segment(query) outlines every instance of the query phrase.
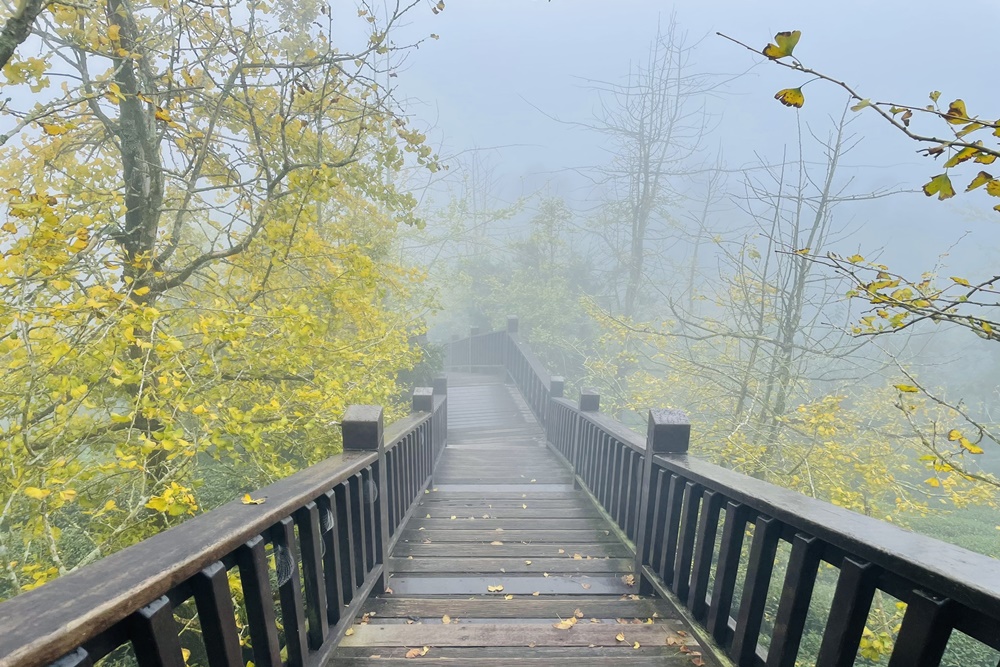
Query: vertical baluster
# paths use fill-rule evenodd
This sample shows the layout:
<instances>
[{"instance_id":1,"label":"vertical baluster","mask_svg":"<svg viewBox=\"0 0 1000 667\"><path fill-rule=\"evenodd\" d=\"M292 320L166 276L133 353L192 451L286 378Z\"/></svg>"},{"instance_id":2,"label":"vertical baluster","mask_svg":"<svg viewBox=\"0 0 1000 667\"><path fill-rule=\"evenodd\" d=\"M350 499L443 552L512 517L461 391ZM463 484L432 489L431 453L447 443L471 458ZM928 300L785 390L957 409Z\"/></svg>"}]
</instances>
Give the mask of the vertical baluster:
<instances>
[{"instance_id":1,"label":"vertical baluster","mask_svg":"<svg viewBox=\"0 0 1000 667\"><path fill-rule=\"evenodd\" d=\"M753 665L756 658L756 651L770 582L779 539L783 528L782 524L776 519L760 516L756 521L733 642L730 655L738 665Z\"/></svg>"},{"instance_id":2,"label":"vertical baluster","mask_svg":"<svg viewBox=\"0 0 1000 667\"><path fill-rule=\"evenodd\" d=\"M90 654L84 648L80 647L51 663L50 667L93 667L93 660Z\"/></svg>"},{"instance_id":3,"label":"vertical baluster","mask_svg":"<svg viewBox=\"0 0 1000 667\"><path fill-rule=\"evenodd\" d=\"M324 517L321 523L321 528L325 528L322 537L325 548L323 559L324 564L327 605L327 617L329 625L334 626L340 621L341 611L344 606L344 597L342 591L342 583L344 579L341 555L339 533L344 530L344 525L336 519L337 515L333 491L327 491L320 499L320 508Z\"/></svg>"},{"instance_id":4,"label":"vertical baluster","mask_svg":"<svg viewBox=\"0 0 1000 667\"><path fill-rule=\"evenodd\" d=\"M624 478L625 496L623 500L622 527L629 539L634 540L635 535L634 516L634 511L637 496L640 491L641 479L637 484L635 473L639 459L638 455L631 448L626 448L626 474Z\"/></svg>"},{"instance_id":5,"label":"vertical baluster","mask_svg":"<svg viewBox=\"0 0 1000 667\"><path fill-rule=\"evenodd\" d=\"M850 667L854 662L876 587L878 571L872 564L845 557L842 562L835 592L817 660L816 667Z\"/></svg>"},{"instance_id":6,"label":"vertical baluster","mask_svg":"<svg viewBox=\"0 0 1000 667\"><path fill-rule=\"evenodd\" d=\"M319 517L319 508L315 502L309 502L294 514L302 549L302 562L308 625L308 642L311 649L318 649L328 636L326 591L322 565L322 538Z\"/></svg>"},{"instance_id":7,"label":"vertical baluster","mask_svg":"<svg viewBox=\"0 0 1000 667\"><path fill-rule=\"evenodd\" d=\"M168 598L165 595L134 613L130 619L130 635L136 659L139 667L185 667L178 632L178 627L173 615L173 608Z\"/></svg>"},{"instance_id":8,"label":"vertical baluster","mask_svg":"<svg viewBox=\"0 0 1000 667\"><path fill-rule=\"evenodd\" d=\"M237 549L237 559L254 656L255 667L282 667L280 655L276 626L276 619L268 570L264 539L260 536L256 536Z\"/></svg>"},{"instance_id":9,"label":"vertical baluster","mask_svg":"<svg viewBox=\"0 0 1000 667\"><path fill-rule=\"evenodd\" d=\"M348 488L351 499L351 522L354 529L354 539L355 587L360 588L364 581L366 573L366 564L367 560L366 547L367 536L362 485L363 480L359 472L350 478Z\"/></svg>"},{"instance_id":10,"label":"vertical baluster","mask_svg":"<svg viewBox=\"0 0 1000 667\"><path fill-rule=\"evenodd\" d=\"M647 510L645 517L641 519L640 535L645 535L644 553L640 554L643 559L642 563L653 563L654 554L659 554L664 541L663 519L670 476L660 467L654 466L651 473L655 475L655 480L650 488L651 496L651 510ZM643 496L641 492L638 497L642 500ZM640 516L644 515L640 506Z\"/></svg>"},{"instance_id":11,"label":"vertical baluster","mask_svg":"<svg viewBox=\"0 0 1000 667\"><path fill-rule=\"evenodd\" d=\"M353 599L355 588L355 571L358 566L356 562L355 550L356 528L352 520L353 508L352 494L349 492L350 480L345 480L334 488L336 515L336 521L339 527L337 531L340 542L340 548L343 602L348 605Z\"/></svg>"},{"instance_id":12,"label":"vertical baluster","mask_svg":"<svg viewBox=\"0 0 1000 667\"><path fill-rule=\"evenodd\" d=\"M399 521L398 506L398 496L396 496L394 484L395 480L395 450L386 450L386 465L385 472L387 480L387 491L388 497L385 499L388 504L389 523L388 525L390 537L394 536Z\"/></svg>"},{"instance_id":13,"label":"vertical baluster","mask_svg":"<svg viewBox=\"0 0 1000 667\"><path fill-rule=\"evenodd\" d=\"M668 492L665 516L664 538L663 547L658 555L654 555L654 560L650 562L655 565L655 569L661 577L668 585L672 584L672 575L667 573L668 564L672 567L675 557L683 498L684 487L685 481L679 476L675 474L671 476Z\"/></svg>"},{"instance_id":14,"label":"vertical baluster","mask_svg":"<svg viewBox=\"0 0 1000 667\"><path fill-rule=\"evenodd\" d=\"M624 468L626 452L627 447L622 443L616 439L612 440L614 449L614 456L611 477L612 483L610 501L610 505L606 507L617 525L622 526L621 514L624 490Z\"/></svg>"},{"instance_id":15,"label":"vertical baluster","mask_svg":"<svg viewBox=\"0 0 1000 667\"><path fill-rule=\"evenodd\" d=\"M817 538L799 533L792 539L792 546L774 626L774 630L768 652L767 667L794 667L803 633L814 586L823 550L823 543Z\"/></svg>"},{"instance_id":16,"label":"vertical baluster","mask_svg":"<svg viewBox=\"0 0 1000 667\"><path fill-rule=\"evenodd\" d=\"M748 514L748 508L736 502L728 502L725 519L707 624L708 629L719 644L725 646L728 638L728 621L730 616L734 594L734 586L738 572Z\"/></svg>"},{"instance_id":17,"label":"vertical baluster","mask_svg":"<svg viewBox=\"0 0 1000 667\"><path fill-rule=\"evenodd\" d=\"M950 600L931 595L921 590L914 590L912 598L908 601L903 621L894 645L888 667L938 667L943 656L951 633L952 604Z\"/></svg>"},{"instance_id":18,"label":"vertical baluster","mask_svg":"<svg viewBox=\"0 0 1000 667\"><path fill-rule=\"evenodd\" d=\"M687 598L687 606L698 621L704 622L707 610L706 599L714 552L719 518L724 499L722 495L707 489L702 496L702 510L699 518L696 544L693 561L690 588Z\"/></svg>"},{"instance_id":19,"label":"vertical baluster","mask_svg":"<svg viewBox=\"0 0 1000 667\"><path fill-rule=\"evenodd\" d=\"M199 622L210 667L243 667L243 662L235 618L235 612L226 569L221 562L215 562L202 570L191 579L197 608Z\"/></svg>"},{"instance_id":20,"label":"vertical baluster","mask_svg":"<svg viewBox=\"0 0 1000 667\"><path fill-rule=\"evenodd\" d=\"M683 496L683 508L681 519L678 542L673 567L672 589L680 599L684 600L688 597L689 585L689 579L693 555L702 489L699 485L686 481Z\"/></svg>"},{"instance_id":21,"label":"vertical baluster","mask_svg":"<svg viewBox=\"0 0 1000 667\"><path fill-rule=\"evenodd\" d=\"M304 609L293 520L287 516L271 529L271 537L275 550L276 569L279 573L279 583L278 587L284 633L289 667L303 667L308 650L306 634ZM285 566L289 571L282 573L278 550L284 551ZM281 574L287 574L283 583L281 580Z\"/></svg>"}]
</instances>

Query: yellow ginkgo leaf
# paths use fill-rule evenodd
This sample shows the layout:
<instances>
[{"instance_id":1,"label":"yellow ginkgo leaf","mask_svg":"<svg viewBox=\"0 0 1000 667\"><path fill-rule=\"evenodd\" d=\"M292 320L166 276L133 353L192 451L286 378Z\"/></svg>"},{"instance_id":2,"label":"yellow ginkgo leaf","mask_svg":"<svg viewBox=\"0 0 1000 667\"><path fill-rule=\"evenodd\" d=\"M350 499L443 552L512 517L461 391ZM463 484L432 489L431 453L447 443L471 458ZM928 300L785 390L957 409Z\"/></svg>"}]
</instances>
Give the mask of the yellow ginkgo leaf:
<instances>
[{"instance_id":1,"label":"yellow ginkgo leaf","mask_svg":"<svg viewBox=\"0 0 1000 667\"><path fill-rule=\"evenodd\" d=\"M554 628L562 630L568 630L572 628L577 622L577 617L571 617L569 618L554 624L553 625Z\"/></svg>"},{"instance_id":2,"label":"yellow ginkgo leaf","mask_svg":"<svg viewBox=\"0 0 1000 667\"><path fill-rule=\"evenodd\" d=\"M979 151L978 147L973 146L964 148L953 155L944 164L944 168L950 168L967 161L975 156Z\"/></svg>"},{"instance_id":3,"label":"yellow ginkgo leaf","mask_svg":"<svg viewBox=\"0 0 1000 667\"><path fill-rule=\"evenodd\" d=\"M36 499L43 499L48 496L52 492L49 490L45 490L35 487L26 487L24 491L25 495L31 498Z\"/></svg>"},{"instance_id":4,"label":"yellow ginkgo leaf","mask_svg":"<svg viewBox=\"0 0 1000 667\"><path fill-rule=\"evenodd\" d=\"M56 136L64 134L68 132L69 128L63 125L49 124L42 123L42 128L45 134L52 136Z\"/></svg>"},{"instance_id":5,"label":"yellow ginkgo leaf","mask_svg":"<svg viewBox=\"0 0 1000 667\"><path fill-rule=\"evenodd\" d=\"M172 119L167 111L163 109L158 107L154 115L156 119L166 122L168 122Z\"/></svg>"},{"instance_id":6,"label":"yellow ginkgo leaf","mask_svg":"<svg viewBox=\"0 0 1000 667\"><path fill-rule=\"evenodd\" d=\"M963 449L971 454L980 454L984 453L984 450L964 437L959 438L959 443L962 449Z\"/></svg>"},{"instance_id":7,"label":"yellow ginkgo leaf","mask_svg":"<svg viewBox=\"0 0 1000 667\"><path fill-rule=\"evenodd\" d=\"M901 384L897 384L893 386L901 392L906 393L919 393L919 388L915 386L911 385Z\"/></svg>"},{"instance_id":8,"label":"yellow ginkgo leaf","mask_svg":"<svg viewBox=\"0 0 1000 667\"><path fill-rule=\"evenodd\" d=\"M965 104L962 99L956 99L950 104L945 116L948 122L952 124L964 124L970 121L969 120Z\"/></svg>"},{"instance_id":9,"label":"yellow ginkgo leaf","mask_svg":"<svg viewBox=\"0 0 1000 667\"><path fill-rule=\"evenodd\" d=\"M947 174L943 173L932 178L931 181L924 185L923 188L925 195L930 196L937 194L939 200L944 200L954 196L955 192L950 179Z\"/></svg>"},{"instance_id":10,"label":"yellow ginkgo leaf","mask_svg":"<svg viewBox=\"0 0 1000 667\"><path fill-rule=\"evenodd\" d=\"M625 637L624 633L620 632L615 636L616 641L621 642L625 641Z\"/></svg>"},{"instance_id":11,"label":"yellow ginkgo leaf","mask_svg":"<svg viewBox=\"0 0 1000 667\"><path fill-rule=\"evenodd\" d=\"M771 59L775 60L792 55L793 52L801 36L801 31L796 30L792 31L785 31L777 33L774 38L775 42L767 45L762 51L763 55Z\"/></svg>"},{"instance_id":12,"label":"yellow ginkgo leaf","mask_svg":"<svg viewBox=\"0 0 1000 667\"><path fill-rule=\"evenodd\" d=\"M964 278L955 276L951 276L951 280L956 283L967 287L971 286L968 280Z\"/></svg>"},{"instance_id":13,"label":"yellow ginkgo leaf","mask_svg":"<svg viewBox=\"0 0 1000 667\"><path fill-rule=\"evenodd\" d=\"M991 174L981 170L974 179L970 183L966 190L966 192L970 191L990 182L990 181L994 180Z\"/></svg>"},{"instance_id":14,"label":"yellow ginkgo leaf","mask_svg":"<svg viewBox=\"0 0 1000 667\"><path fill-rule=\"evenodd\" d=\"M108 29L108 37L113 41L118 41L120 37L120 25L111 25Z\"/></svg>"},{"instance_id":15,"label":"yellow ginkgo leaf","mask_svg":"<svg viewBox=\"0 0 1000 667\"><path fill-rule=\"evenodd\" d=\"M989 195L996 197L1000 197L1000 179L993 179L986 184L986 190Z\"/></svg>"},{"instance_id":16,"label":"yellow ginkgo leaf","mask_svg":"<svg viewBox=\"0 0 1000 667\"><path fill-rule=\"evenodd\" d=\"M951 441L959 440L962 436L961 432L956 429L951 429L948 434L948 440Z\"/></svg>"},{"instance_id":17,"label":"yellow ginkgo leaf","mask_svg":"<svg viewBox=\"0 0 1000 667\"><path fill-rule=\"evenodd\" d=\"M784 105L789 107L800 108L804 105L804 95L800 87L779 90L773 97Z\"/></svg>"},{"instance_id":18,"label":"yellow ginkgo leaf","mask_svg":"<svg viewBox=\"0 0 1000 667\"><path fill-rule=\"evenodd\" d=\"M246 492L241 500L242 504L247 505L259 505L265 503L265 498L260 498L256 499L252 498L250 494Z\"/></svg>"}]
</instances>

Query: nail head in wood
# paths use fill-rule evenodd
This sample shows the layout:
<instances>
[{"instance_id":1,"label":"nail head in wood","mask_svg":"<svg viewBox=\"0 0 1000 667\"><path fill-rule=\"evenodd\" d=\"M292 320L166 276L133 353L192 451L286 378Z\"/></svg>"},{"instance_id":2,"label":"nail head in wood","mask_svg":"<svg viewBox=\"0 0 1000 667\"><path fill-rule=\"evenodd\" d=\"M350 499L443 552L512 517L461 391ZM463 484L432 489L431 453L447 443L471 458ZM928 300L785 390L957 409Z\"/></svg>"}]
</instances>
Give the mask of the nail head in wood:
<instances>
[{"instance_id":1,"label":"nail head in wood","mask_svg":"<svg viewBox=\"0 0 1000 667\"><path fill-rule=\"evenodd\" d=\"M647 449L655 454L671 454L688 453L690 438L690 423L687 415L680 409L651 409L649 413L647 436Z\"/></svg>"},{"instance_id":2,"label":"nail head in wood","mask_svg":"<svg viewBox=\"0 0 1000 667\"><path fill-rule=\"evenodd\" d=\"M381 406L373 405L349 405L346 410L342 421L343 447L345 451L352 450L379 451L383 446L383 410Z\"/></svg>"},{"instance_id":3,"label":"nail head in wood","mask_svg":"<svg viewBox=\"0 0 1000 667\"><path fill-rule=\"evenodd\" d=\"M417 387L413 389L412 402L412 412L429 412L433 411L433 401L434 389L431 387Z\"/></svg>"},{"instance_id":4,"label":"nail head in wood","mask_svg":"<svg viewBox=\"0 0 1000 667\"><path fill-rule=\"evenodd\" d=\"M579 404L579 410L585 412L595 412L599 411L600 405L600 394L596 391L592 389L585 389L580 393Z\"/></svg>"}]
</instances>

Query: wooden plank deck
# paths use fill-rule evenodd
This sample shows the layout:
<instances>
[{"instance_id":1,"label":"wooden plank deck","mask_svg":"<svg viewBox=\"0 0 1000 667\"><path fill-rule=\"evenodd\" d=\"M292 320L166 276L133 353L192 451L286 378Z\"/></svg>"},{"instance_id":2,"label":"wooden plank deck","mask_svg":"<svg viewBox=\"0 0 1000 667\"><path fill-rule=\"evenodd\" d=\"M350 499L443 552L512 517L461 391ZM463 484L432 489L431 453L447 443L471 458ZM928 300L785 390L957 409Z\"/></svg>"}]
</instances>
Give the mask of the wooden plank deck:
<instances>
[{"instance_id":1,"label":"wooden plank deck","mask_svg":"<svg viewBox=\"0 0 1000 667\"><path fill-rule=\"evenodd\" d=\"M575 489L573 474L546 448L544 433L515 389L490 376L450 374L449 379L449 442L428 492L402 534L391 559L390 592L369 599L351 634L344 638L328 665L335 667L401 662L436 665L508 665L513 661L542 665L663 665L681 667L716 664L700 646L668 601L638 595L632 575L632 554L585 492Z\"/></svg>"}]
</instances>

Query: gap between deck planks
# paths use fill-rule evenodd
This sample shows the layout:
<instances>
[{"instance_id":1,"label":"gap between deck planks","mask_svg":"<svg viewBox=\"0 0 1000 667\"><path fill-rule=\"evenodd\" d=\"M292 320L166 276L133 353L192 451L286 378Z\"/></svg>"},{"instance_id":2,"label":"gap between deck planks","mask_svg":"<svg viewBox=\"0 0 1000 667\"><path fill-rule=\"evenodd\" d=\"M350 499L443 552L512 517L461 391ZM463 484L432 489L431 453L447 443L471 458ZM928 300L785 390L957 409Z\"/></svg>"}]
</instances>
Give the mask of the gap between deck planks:
<instances>
[{"instance_id":1,"label":"gap between deck planks","mask_svg":"<svg viewBox=\"0 0 1000 667\"><path fill-rule=\"evenodd\" d=\"M368 600L351 634L343 638L328 666L345 667L402 662L433 665L509 665L513 660L541 665L582 667L614 664L683 666L716 664L704 653L669 602L635 595L632 553L585 494L573 488L573 476L546 447L544 433L514 389L489 376L449 376L449 441L430 488L404 530L391 558L390 590ZM573 618L576 623L564 630L553 626Z\"/></svg>"}]
</instances>

